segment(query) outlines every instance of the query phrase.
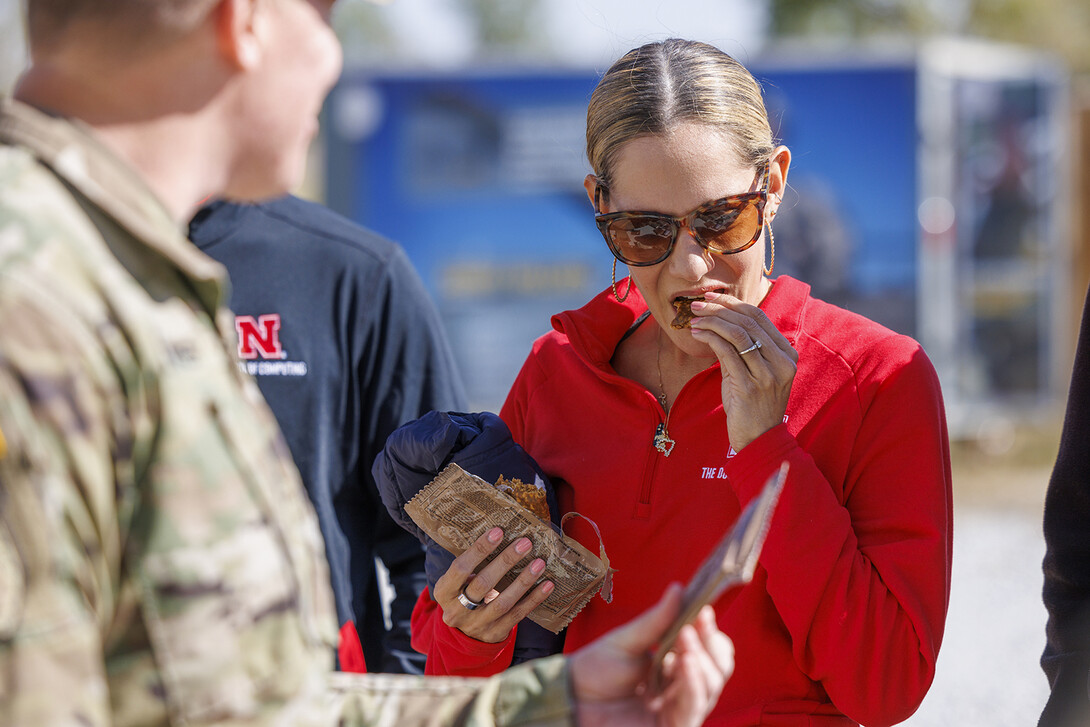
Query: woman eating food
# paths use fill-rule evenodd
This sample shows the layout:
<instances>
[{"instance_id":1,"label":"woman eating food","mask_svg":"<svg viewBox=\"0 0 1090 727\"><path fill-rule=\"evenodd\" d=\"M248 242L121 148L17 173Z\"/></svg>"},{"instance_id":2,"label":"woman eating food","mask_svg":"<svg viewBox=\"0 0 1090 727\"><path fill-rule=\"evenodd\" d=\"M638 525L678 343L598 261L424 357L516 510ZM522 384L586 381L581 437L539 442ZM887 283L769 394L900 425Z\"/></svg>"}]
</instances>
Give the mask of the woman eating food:
<instances>
[{"instance_id":1,"label":"woman eating food","mask_svg":"<svg viewBox=\"0 0 1090 727\"><path fill-rule=\"evenodd\" d=\"M791 152L773 140L759 85L745 67L711 45L670 39L635 48L607 70L591 97L587 119L587 154L593 171L584 182L596 225L617 261L630 271L583 307L554 316L553 330L535 343L500 412L516 440L536 461L557 489L561 512L576 511L597 524L615 570L612 604L594 598L566 629L565 652L575 649L648 608L670 581L686 579L784 460L791 467L752 582L725 594L715 605L719 627L734 640L737 667L707 725L889 725L904 720L917 708L932 682L948 604L951 558L951 489L948 440L942 397L934 369L917 341L810 296L808 284L786 276L772 277L776 244L771 231L786 188ZM497 594L493 575L448 572L416 605L413 644L428 652L427 672L484 676L509 666L513 617L544 597L531 573ZM566 531L594 551L599 535L579 518ZM867 180L867 160L860 160L860 180Z\"/></svg>"}]
</instances>

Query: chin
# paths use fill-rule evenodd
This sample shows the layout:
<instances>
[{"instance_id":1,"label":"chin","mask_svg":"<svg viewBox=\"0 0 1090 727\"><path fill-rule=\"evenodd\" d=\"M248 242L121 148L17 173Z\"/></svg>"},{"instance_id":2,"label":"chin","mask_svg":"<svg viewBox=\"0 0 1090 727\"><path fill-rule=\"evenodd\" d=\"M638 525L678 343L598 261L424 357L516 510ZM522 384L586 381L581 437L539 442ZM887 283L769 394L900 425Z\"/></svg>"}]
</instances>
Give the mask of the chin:
<instances>
[{"instance_id":1,"label":"chin","mask_svg":"<svg viewBox=\"0 0 1090 727\"><path fill-rule=\"evenodd\" d=\"M685 337L679 346L679 348L692 358L697 359L706 359L713 360L717 359L716 355L709 345L702 342L697 341L686 331Z\"/></svg>"}]
</instances>

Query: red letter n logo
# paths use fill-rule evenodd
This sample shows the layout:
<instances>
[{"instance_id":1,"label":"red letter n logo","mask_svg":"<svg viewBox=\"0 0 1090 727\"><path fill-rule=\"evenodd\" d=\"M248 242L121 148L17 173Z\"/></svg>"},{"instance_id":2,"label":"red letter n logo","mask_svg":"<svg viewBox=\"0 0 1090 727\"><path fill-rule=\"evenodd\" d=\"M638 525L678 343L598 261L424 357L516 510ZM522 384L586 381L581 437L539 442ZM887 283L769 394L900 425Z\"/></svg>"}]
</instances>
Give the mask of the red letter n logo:
<instances>
[{"instance_id":1,"label":"red letter n logo","mask_svg":"<svg viewBox=\"0 0 1090 727\"><path fill-rule=\"evenodd\" d=\"M235 323L238 339L238 355L242 360L265 359L284 359L284 353L280 342L278 333L281 323L280 314L260 315L256 320L251 316L236 316Z\"/></svg>"}]
</instances>

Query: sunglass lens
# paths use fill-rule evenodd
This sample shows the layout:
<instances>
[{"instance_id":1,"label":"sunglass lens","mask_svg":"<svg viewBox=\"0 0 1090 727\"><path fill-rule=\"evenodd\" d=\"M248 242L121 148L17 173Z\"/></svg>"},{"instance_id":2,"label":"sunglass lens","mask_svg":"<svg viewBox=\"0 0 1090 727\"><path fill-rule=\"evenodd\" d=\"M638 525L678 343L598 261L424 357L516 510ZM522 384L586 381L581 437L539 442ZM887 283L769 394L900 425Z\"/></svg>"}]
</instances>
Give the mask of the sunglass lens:
<instances>
[{"instance_id":1,"label":"sunglass lens","mask_svg":"<svg viewBox=\"0 0 1090 727\"><path fill-rule=\"evenodd\" d=\"M672 221L659 218L635 216L618 219L611 222L609 228L611 245L623 260L639 264L655 261L661 258L667 253L676 228Z\"/></svg>"},{"instance_id":2,"label":"sunglass lens","mask_svg":"<svg viewBox=\"0 0 1090 727\"><path fill-rule=\"evenodd\" d=\"M759 223L759 213L756 205L749 202L740 204L722 205L710 208L695 217L693 224L694 231L712 251L723 253L733 251L748 246Z\"/></svg>"}]
</instances>

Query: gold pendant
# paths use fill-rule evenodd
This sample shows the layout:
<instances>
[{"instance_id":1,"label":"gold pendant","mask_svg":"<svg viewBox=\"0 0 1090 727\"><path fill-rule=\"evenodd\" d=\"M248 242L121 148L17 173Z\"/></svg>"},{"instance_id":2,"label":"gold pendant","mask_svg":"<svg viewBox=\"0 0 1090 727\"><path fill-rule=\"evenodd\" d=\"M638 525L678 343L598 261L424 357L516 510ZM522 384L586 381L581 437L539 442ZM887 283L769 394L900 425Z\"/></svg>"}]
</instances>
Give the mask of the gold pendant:
<instances>
[{"instance_id":1,"label":"gold pendant","mask_svg":"<svg viewBox=\"0 0 1090 727\"><path fill-rule=\"evenodd\" d=\"M670 438L668 432L664 423L659 423L656 430L653 441L654 448L665 456L669 457L675 445L675 441Z\"/></svg>"}]
</instances>

